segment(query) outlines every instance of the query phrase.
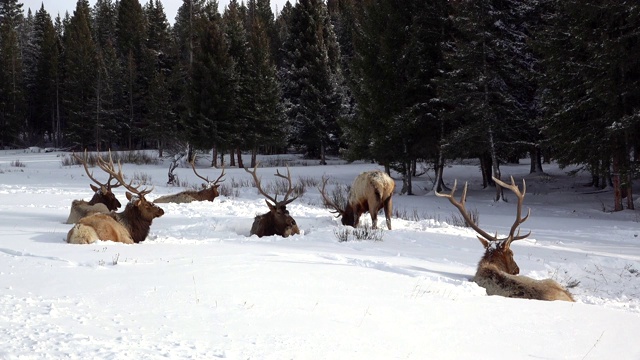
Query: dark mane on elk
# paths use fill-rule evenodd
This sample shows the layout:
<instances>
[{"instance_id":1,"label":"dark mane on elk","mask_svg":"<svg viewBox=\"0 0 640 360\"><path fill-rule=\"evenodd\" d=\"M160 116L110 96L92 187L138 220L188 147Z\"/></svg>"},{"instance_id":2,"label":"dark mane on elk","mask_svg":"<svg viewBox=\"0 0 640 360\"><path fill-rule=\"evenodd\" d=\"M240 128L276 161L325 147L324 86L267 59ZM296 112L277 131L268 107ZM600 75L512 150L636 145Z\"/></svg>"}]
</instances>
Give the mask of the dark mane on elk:
<instances>
[{"instance_id":1,"label":"dark mane on elk","mask_svg":"<svg viewBox=\"0 0 640 360\"><path fill-rule=\"evenodd\" d=\"M488 295L497 295L507 297L554 301L552 300L574 301L573 297L562 285L551 279L537 280L524 276L519 276L519 268L514 259L514 254L510 248L511 242L527 238L531 232L521 236L518 227L530 217L530 208L526 216L522 217L522 207L527 185L523 179L523 189L521 193L512 176L510 185L505 183L494 177L493 179L499 186L511 190L517 197L516 219L511 228L509 234L506 238L499 238L491 235L479 228L471 218L465 207L467 188L466 183L460 201L455 200L454 195L457 184L456 180L450 194L435 193L438 196L447 198L459 211L469 226L479 234L477 237L485 248L485 252L479 263L473 281L486 290Z\"/></svg>"},{"instance_id":2,"label":"dark mane on elk","mask_svg":"<svg viewBox=\"0 0 640 360\"><path fill-rule=\"evenodd\" d=\"M108 213L119 209L121 204L111 190L121 185L117 182L113 184L111 182L114 178L111 174L108 180L104 183L99 182L88 169L88 155L86 149L82 159L74 153L72 154L75 159L82 164L88 177L99 186L89 184L95 195L88 201L82 200L73 200L69 216L65 223L70 224L75 223L80 219L85 216L96 213Z\"/></svg>"},{"instance_id":3,"label":"dark mane on elk","mask_svg":"<svg viewBox=\"0 0 640 360\"><path fill-rule=\"evenodd\" d=\"M194 163L191 161L191 166L196 176L205 181L203 185L203 189L198 191L194 190L188 190L175 194L162 196L152 201L155 203L189 203L195 201L214 201L215 198L219 196L219 191L220 183L225 180L223 178L225 171L223 167L221 174L216 180L212 181L207 177L200 176L196 170Z\"/></svg>"},{"instance_id":4,"label":"dark mane on elk","mask_svg":"<svg viewBox=\"0 0 640 360\"><path fill-rule=\"evenodd\" d=\"M127 184L122 173L122 167L119 162L117 173L110 154L109 164L99 157L98 164L101 169L112 175L127 189L126 196L129 202L121 213L99 214L90 215L81 219L67 234L67 242L77 244L88 244L100 240L110 240L129 244L143 242L148 235L153 219L161 216L165 213L161 208L145 199L145 195L149 194L153 189L139 189L140 185L136 187L132 186L132 182Z\"/></svg>"},{"instance_id":5,"label":"dark mane on elk","mask_svg":"<svg viewBox=\"0 0 640 360\"><path fill-rule=\"evenodd\" d=\"M297 199L297 196L289 199L289 196L293 193L294 189L292 185L291 174L287 166L287 176L281 175L278 170L275 175L288 181L288 188L283 200L277 201L277 195L271 197L262 189L261 182L256 173L258 164L256 164L253 171L246 169L244 170L251 174L258 190L265 198L265 202L269 208L269 212L255 217L250 233L259 237L277 235L285 237L300 233L296 221L290 216L289 212L286 208L286 205Z\"/></svg>"},{"instance_id":6,"label":"dark mane on elk","mask_svg":"<svg viewBox=\"0 0 640 360\"><path fill-rule=\"evenodd\" d=\"M368 211L372 220L372 227L377 229L377 215L380 210L384 209L387 227L391 231L392 198L395 188L395 182L389 175L382 171L377 170L360 173L354 180L351 187L347 204L344 208L340 206L330 199L326 194L326 184L328 179L323 176L322 186L319 190L323 198L325 206L332 208L337 217L342 217L342 224L357 227L362 214Z\"/></svg>"}]
</instances>

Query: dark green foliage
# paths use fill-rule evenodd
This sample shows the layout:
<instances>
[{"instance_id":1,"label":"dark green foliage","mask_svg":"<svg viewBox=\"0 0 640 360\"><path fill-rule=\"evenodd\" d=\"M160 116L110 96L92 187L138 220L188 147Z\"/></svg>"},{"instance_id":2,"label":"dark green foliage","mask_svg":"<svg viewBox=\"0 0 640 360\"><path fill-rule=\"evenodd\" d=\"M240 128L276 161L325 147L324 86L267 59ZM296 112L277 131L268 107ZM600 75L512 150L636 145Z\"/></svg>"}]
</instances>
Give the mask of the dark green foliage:
<instances>
[{"instance_id":1,"label":"dark green foliage","mask_svg":"<svg viewBox=\"0 0 640 360\"><path fill-rule=\"evenodd\" d=\"M307 156L321 159L321 163L325 162L325 149L337 149L341 133L337 123L344 100L339 85L342 81L339 60L339 50L326 8L323 2L316 0L300 0L293 8L287 30L286 38L283 44L283 62L280 76L283 87L283 98L286 114L293 124L292 144L300 146Z\"/></svg>"}]
</instances>

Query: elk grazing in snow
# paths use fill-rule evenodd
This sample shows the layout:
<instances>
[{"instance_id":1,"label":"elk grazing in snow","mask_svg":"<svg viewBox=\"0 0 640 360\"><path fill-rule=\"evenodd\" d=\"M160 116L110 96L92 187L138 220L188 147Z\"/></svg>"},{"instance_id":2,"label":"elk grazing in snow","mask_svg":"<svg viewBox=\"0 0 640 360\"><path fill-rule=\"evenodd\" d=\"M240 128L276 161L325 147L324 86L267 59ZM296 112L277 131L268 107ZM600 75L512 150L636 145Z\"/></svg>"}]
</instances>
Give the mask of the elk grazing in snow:
<instances>
[{"instance_id":1,"label":"elk grazing in snow","mask_svg":"<svg viewBox=\"0 0 640 360\"><path fill-rule=\"evenodd\" d=\"M194 163L191 161L191 165L194 172L198 177L206 182L203 186L203 189L198 191L194 190L188 190L175 194L162 196L152 201L155 203L189 203L195 201L209 201L213 202L215 198L219 196L218 188L220 187L220 182L224 181L223 177L225 173L223 168L219 177L215 181L210 181L208 177L204 177L197 173Z\"/></svg>"},{"instance_id":2,"label":"elk grazing in snow","mask_svg":"<svg viewBox=\"0 0 640 360\"><path fill-rule=\"evenodd\" d=\"M511 228L509 234L506 238L498 238L496 233L495 237L480 229L470 217L465 207L467 185L466 183L460 201L454 198L457 182L455 182L450 194L441 194L436 192L437 196L446 197L459 211L468 225L479 234L478 238L484 247L485 252L479 263L473 281L485 289L488 295L497 295L506 297L554 301L552 300L574 301L573 297L562 285L551 279L537 280L524 276L519 276L519 268L515 261L513 252L510 248L511 242L527 238L532 232L522 235L516 231L522 223L528 219L530 214L530 208L526 216L522 217L522 206L526 190L526 184L523 179L523 189L521 193L512 176L510 186L494 177L493 179L499 186L511 190L517 197L516 219Z\"/></svg>"},{"instance_id":3,"label":"elk grazing in snow","mask_svg":"<svg viewBox=\"0 0 640 360\"><path fill-rule=\"evenodd\" d=\"M99 240L109 240L128 244L137 243L145 240L149 232L152 220L165 214L160 207L146 200L145 196L153 190L138 190L139 186L134 188L131 183L127 184L122 173L122 167L119 162L117 173L111 157L108 164L99 157L98 162L101 169L112 175L127 189L126 196L129 201L124 210L120 213L100 214L93 214L80 219L67 234L67 242L75 244L89 244Z\"/></svg>"},{"instance_id":4,"label":"elk grazing in snow","mask_svg":"<svg viewBox=\"0 0 640 360\"><path fill-rule=\"evenodd\" d=\"M73 155L79 162L83 164L85 171L90 179L98 185L97 186L90 184L91 189L94 191L94 195L88 202L84 200L73 200L69 216L65 223L70 224L76 223L81 218L94 213L108 213L117 210L122 206L111 190L121 185L119 183L113 184L110 183L114 178L111 174L106 183L100 183L97 179L93 177L93 173L89 171L87 164L88 158L87 151L85 150L83 159L79 157L74 153Z\"/></svg>"},{"instance_id":5,"label":"elk grazing in snow","mask_svg":"<svg viewBox=\"0 0 640 360\"><path fill-rule=\"evenodd\" d=\"M389 175L382 171L377 170L360 173L354 180L351 186L347 203L344 209L326 196L325 189L328 178L323 178L322 187L319 189L324 201L325 206L333 208L333 213L337 213L337 217L342 217L342 224L357 227L362 214L368 211L372 220L372 228L377 228L377 215L380 210L384 209L387 227L391 231L392 198L395 188L395 182Z\"/></svg>"},{"instance_id":6,"label":"elk grazing in snow","mask_svg":"<svg viewBox=\"0 0 640 360\"><path fill-rule=\"evenodd\" d=\"M296 222L286 209L286 205L295 200L298 196L288 199L294 190L291 179L291 174L287 166L287 176L281 175L278 170L275 175L288 181L288 188L283 200L277 202L277 193L274 198L270 196L262 189L261 182L256 173L258 164L256 164L252 172L245 168L246 171L252 175L256 186L260 194L266 197L265 202L269 208L269 212L255 217L250 233L259 237L277 235L284 237L300 233Z\"/></svg>"}]
</instances>

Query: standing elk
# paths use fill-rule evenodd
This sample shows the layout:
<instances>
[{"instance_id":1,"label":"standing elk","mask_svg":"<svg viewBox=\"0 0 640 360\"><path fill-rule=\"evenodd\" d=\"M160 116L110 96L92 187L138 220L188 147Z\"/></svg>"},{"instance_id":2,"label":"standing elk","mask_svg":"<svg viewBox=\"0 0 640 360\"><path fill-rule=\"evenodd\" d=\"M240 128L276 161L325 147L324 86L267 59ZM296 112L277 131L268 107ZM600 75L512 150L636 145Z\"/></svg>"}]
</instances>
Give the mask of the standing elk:
<instances>
[{"instance_id":1,"label":"standing elk","mask_svg":"<svg viewBox=\"0 0 640 360\"><path fill-rule=\"evenodd\" d=\"M325 206L335 209L331 213L337 213L337 217L342 217L342 224L357 227L362 214L368 211L372 220L372 228L377 229L377 215L380 210L384 209L387 227L391 231L392 198L395 188L395 182L389 175L382 171L377 170L360 173L354 180L351 186L347 203L345 208L341 207L333 201L328 198L325 192L327 178L323 178L322 187L319 189L324 201Z\"/></svg>"},{"instance_id":2,"label":"standing elk","mask_svg":"<svg viewBox=\"0 0 640 360\"><path fill-rule=\"evenodd\" d=\"M110 183L114 178L111 174L105 184L101 183L93 177L93 173L89 171L87 164L88 158L87 151L85 150L83 158L78 157L74 152L73 156L77 159L76 160L83 164L85 171L90 179L100 187L90 184L90 186L94 193L93 197L88 202L84 200L73 200L69 216L65 223L70 224L76 223L80 219L88 215L96 213L103 213L107 214L120 208L121 204L111 190L121 185L119 183L113 184Z\"/></svg>"},{"instance_id":3,"label":"standing elk","mask_svg":"<svg viewBox=\"0 0 640 360\"><path fill-rule=\"evenodd\" d=\"M120 162L118 162L118 169L117 173L110 155L109 164L99 157L98 164L101 169L112 175L127 189L126 196L129 201L124 210L120 213L100 214L100 213L87 216L81 219L67 234L67 242L75 244L89 244L99 240L109 240L129 244L142 242L146 239L153 219L161 216L165 213L160 207L146 200L145 196L153 190L139 190L140 185L135 187L125 182Z\"/></svg>"},{"instance_id":4,"label":"standing elk","mask_svg":"<svg viewBox=\"0 0 640 360\"><path fill-rule=\"evenodd\" d=\"M521 193L512 176L510 186L494 177L492 179L501 187L511 190L517 197L516 219L511 228L509 234L505 239L490 235L478 227L470 217L465 207L467 188L466 182L460 201L455 200L454 195L457 184L456 180L450 194L435 193L438 196L447 198L459 211L468 225L478 233L477 237L485 248L485 252L479 263L473 281L481 287L485 288L488 295L497 295L506 297L554 301L552 300L575 301L570 293L562 285L551 279L537 280L524 276L519 276L519 268L515 261L513 252L510 248L511 242L527 238L532 232L520 236L520 231L515 233L519 226L529 218L530 208L526 216L522 217L522 207L526 189L526 184L523 178L523 189Z\"/></svg>"},{"instance_id":5,"label":"standing elk","mask_svg":"<svg viewBox=\"0 0 640 360\"><path fill-rule=\"evenodd\" d=\"M223 167L222 172L216 180L210 181L207 176L206 178L197 173L194 163L191 161L191 165L194 172L198 177L207 183L203 184L204 189L198 191L194 190L188 190L175 194L162 196L152 201L155 203L189 203L195 201L209 201L213 202L215 198L219 196L218 188L220 187L220 182L224 181L223 177L225 172Z\"/></svg>"},{"instance_id":6,"label":"standing elk","mask_svg":"<svg viewBox=\"0 0 640 360\"><path fill-rule=\"evenodd\" d=\"M256 164L252 172L245 168L246 171L252 175L256 186L260 194L266 197L265 202L269 208L269 212L255 217L251 228L250 235L256 235L259 237L277 235L284 237L300 233L300 232L295 220L290 216L289 212L286 208L286 205L297 199L297 196L289 199L294 190L291 179L291 174L287 166L287 176L281 175L278 170L275 175L288 181L288 189L283 200L277 202L277 194L273 197L269 196L262 188L260 179L257 177L256 172L258 164Z\"/></svg>"}]
</instances>

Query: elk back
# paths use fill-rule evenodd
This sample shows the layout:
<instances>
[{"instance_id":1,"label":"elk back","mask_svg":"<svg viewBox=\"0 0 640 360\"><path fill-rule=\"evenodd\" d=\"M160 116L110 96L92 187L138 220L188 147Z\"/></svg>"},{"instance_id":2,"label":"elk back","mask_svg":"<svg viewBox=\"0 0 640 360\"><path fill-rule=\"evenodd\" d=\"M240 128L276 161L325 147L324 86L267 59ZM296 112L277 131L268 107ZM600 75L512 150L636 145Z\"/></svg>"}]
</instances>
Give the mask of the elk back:
<instances>
[{"instance_id":1,"label":"elk back","mask_svg":"<svg viewBox=\"0 0 640 360\"><path fill-rule=\"evenodd\" d=\"M572 295L561 285L552 279L536 280L525 276L517 275L512 275L500 270L497 266L490 264L484 264L479 267L473 280L476 283L481 287L485 288L488 295L497 295L506 297L552 301L558 300L574 302Z\"/></svg>"},{"instance_id":2,"label":"elk back","mask_svg":"<svg viewBox=\"0 0 640 360\"><path fill-rule=\"evenodd\" d=\"M67 233L67 242L73 244L91 244L98 240L109 240L129 244L133 244L134 242L130 235L128 230L111 215L105 214L93 214L80 219L76 225Z\"/></svg>"},{"instance_id":3,"label":"elk back","mask_svg":"<svg viewBox=\"0 0 640 360\"><path fill-rule=\"evenodd\" d=\"M73 224L78 222L82 218L86 216L98 213L107 214L111 212L104 203L98 203L91 205L87 201L81 200L73 200L69 216L65 223L68 224Z\"/></svg>"}]
</instances>

